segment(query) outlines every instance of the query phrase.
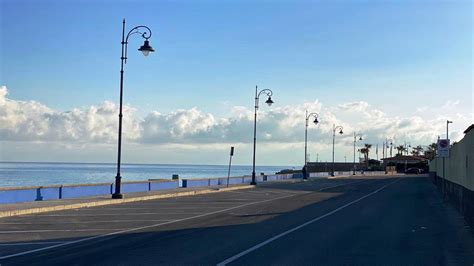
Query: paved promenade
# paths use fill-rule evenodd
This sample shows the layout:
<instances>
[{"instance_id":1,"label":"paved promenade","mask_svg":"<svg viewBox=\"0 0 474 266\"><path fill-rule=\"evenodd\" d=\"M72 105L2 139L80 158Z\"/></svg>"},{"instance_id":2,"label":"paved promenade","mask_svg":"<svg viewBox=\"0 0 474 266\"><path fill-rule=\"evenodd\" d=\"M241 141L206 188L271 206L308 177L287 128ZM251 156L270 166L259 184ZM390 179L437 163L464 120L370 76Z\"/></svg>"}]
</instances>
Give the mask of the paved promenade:
<instances>
[{"instance_id":1,"label":"paved promenade","mask_svg":"<svg viewBox=\"0 0 474 266\"><path fill-rule=\"evenodd\" d=\"M111 205L0 218L0 265L152 265L156 264L175 265L303 265L408 265L472 265L474 261L474 234L456 211L442 201L434 187L426 176L376 176L310 180L305 182L298 180L260 184L254 188L215 193L141 201Z\"/></svg>"}]
</instances>

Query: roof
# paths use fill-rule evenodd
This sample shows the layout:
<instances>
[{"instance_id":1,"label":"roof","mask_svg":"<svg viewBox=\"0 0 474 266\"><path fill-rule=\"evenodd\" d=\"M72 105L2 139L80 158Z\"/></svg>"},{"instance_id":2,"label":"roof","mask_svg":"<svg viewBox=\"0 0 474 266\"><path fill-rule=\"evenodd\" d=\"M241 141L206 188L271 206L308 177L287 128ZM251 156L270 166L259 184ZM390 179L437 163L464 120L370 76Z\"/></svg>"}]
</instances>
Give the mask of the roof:
<instances>
[{"instance_id":1,"label":"roof","mask_svg":"<svg viewBox=\"0 0 474 266\"><path fill-rule=\"evenodd\" d=\"M474 130L474 124L471 124L463 133L465 134L472 130L473 128Z\"/></svg>"},{"instance_id":2,"label":"roof","mask_svg":"<svg viewBox=\"0 0 474 266\"><path fill-rule=\"evenodd\" d=\"M419 156L411 156L401 155L397 155L393 157L386 158L380 159L384 161L384 162L389 161L418 161L422 162L423 161L427 161L427 159L423 157Z\"/></svg>"}]
</instances>

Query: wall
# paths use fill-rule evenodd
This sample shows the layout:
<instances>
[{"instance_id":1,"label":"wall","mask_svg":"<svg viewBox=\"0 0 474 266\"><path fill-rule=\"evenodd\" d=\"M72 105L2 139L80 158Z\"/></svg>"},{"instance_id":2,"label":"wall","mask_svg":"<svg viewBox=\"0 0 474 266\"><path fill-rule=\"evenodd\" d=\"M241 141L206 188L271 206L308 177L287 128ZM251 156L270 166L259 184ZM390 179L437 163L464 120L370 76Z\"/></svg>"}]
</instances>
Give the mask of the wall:
<instances>
[{"instance_id":1,"label":"wall","mask_svg":"<svg viewBox=\"0 0 474 266\"><path fill-rule=\"evenodd\" d=\"M4 204L48 200L54 200L92 196L105 195L114 193L114 184L110 183L101 183L99 184L83 184L75 185L55 186L33 187L9 188L4 188L0 189L0 204ZM130 182L122 182L122 192L126 193L133 192L142 192L156 190L161 190L178 188L178 180L169 180L164 181L152 181Z\"/></svg>"},{"instance_id":2,"label":"wall","mask_svg":"<svg viewBox=\"0 0 474 266\"><path fill-rule=\"evenodd\" d=\"M450 150L450 157L445 159L445 171L443 175L443 158L436 158L430 162L430 172L436 172L438 176L442 178L446 177L447 180L462 186L474 192L474 130L469 130L461 141L453 145Z\"/></svg>"},{"instance_id":3,"label":"wall","mask_svg":"<svg viewBox=\"0 0 474 266\"><path fill-rule=\"evenodd\" d=\"M450 157L445 159L445 168L443 172L443 158L435 158L430 163L430 176L433 182L443 194L443 198L451 202L464 216L467 222L474 228L474 130L469 130L461 141L453 145L450 150Z\"/></svg>"},{"instance_id":4,"label":"wall","mask_svg":"<svg viewBox=\"0 0 474 266\"><path fill-rule=\"evenodd\" d=\"M88 184L76 185L56 186L34 187L8 188L0 188L0 204L27 202L49 200L54 200L92 196L105 195L114 193L115 187L113 183L103 183L99 184ZM122 193L143 192L157 190L176 189L180 187L207 187L221 185L227 185L227 178L210 178L206 179L189 179L173 180L151 181L122 182ZM301 178L303 177L301 173L290 174L256 175L256 183L272 181ZM240 177L231 177L228 184L250 184L252 176L242 176ZM328 177L328 172L321 173L310 173L310 177ZM353 172L336 172L336 175L351 175ZM373 172L374 174L381 172Z\"/></svg>"}]
</instances>

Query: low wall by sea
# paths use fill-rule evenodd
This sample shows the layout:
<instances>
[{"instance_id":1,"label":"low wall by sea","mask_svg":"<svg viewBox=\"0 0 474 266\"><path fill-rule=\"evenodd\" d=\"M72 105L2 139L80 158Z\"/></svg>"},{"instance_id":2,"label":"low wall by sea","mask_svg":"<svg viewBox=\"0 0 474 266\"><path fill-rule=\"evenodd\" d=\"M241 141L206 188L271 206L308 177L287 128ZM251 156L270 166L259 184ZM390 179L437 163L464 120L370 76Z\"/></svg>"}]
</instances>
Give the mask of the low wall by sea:
<instances>
[{"instance_id":1,"label":"low wall by sea","mask_svg":"<svg viewBox=\"0 0 474 266\"><path fill-rule=\"evenodd\" d=\"M51 186L20 187L12 188L0 188L0 204L8 204L26 202L50 200L55 200L95 196L108 195L115 193L114 183L99 183L97 184L83 184L73 185ZM122 193L143 192L172 189L196 187L207 187L227 185L250 184L252 180L252 176L240 176L227 178L228 177L199 179L187 178L172 180L154 180L144 181L122 182ZM262 182L304 178L301 173L293 173L290 174L256 175L256 183ZM310 177L315 178L325 178L331 175L326 172L310 173ZM347 175L351 175L353 172L335 172L335 176ZM384 172L365 172L364 175L380 174L384 174Z\"/></svg>"}]
</instances>

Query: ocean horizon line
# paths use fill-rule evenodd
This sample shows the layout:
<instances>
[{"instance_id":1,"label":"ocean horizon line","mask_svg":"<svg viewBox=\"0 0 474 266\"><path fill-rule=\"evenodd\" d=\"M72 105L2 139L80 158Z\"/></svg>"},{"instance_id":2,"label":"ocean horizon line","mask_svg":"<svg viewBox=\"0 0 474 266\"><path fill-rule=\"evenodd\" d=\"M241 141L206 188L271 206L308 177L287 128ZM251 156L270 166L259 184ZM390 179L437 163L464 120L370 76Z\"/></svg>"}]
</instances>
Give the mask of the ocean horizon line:
<instances>
[{"instance_id":1,"label":"ocean horizon line","mask_svg":"<svg viewBox=\"0 0 474 266\"><path fill-rule=\"evenodd\" d=\"M106 165L116 165L116 162L63 162L41 161L0 161L0 163L14 163L19 164L23 163L38 164L76 164L78 165L83 164ZM123 163L122 161L121 165L175 165L198 166L228 166L228 164L208 164L186 163ZM256 167L299 167L296 165L256 165ZM232 166L253 166L250 164L232 164Z\"/></svg>"}]
</instances>

